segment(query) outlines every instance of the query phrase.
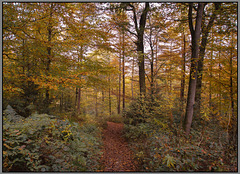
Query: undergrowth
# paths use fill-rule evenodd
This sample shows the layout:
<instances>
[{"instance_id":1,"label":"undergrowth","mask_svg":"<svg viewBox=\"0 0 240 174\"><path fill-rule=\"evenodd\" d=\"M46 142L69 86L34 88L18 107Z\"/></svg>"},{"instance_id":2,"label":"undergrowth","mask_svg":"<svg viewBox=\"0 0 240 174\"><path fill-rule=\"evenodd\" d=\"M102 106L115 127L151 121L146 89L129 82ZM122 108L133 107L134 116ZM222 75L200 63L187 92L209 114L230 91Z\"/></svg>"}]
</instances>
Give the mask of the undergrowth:
<instances>
[{"instance_id":1,"label":"undergrowth","mask_svg":"<svg viewBox=\"0 0 240 174\"><path fill-rule=\"evenodd\" d=\"M213 127L210 123L206 126L207 121L203 119L191 131L190 136L186 136L179 121L181 114L172 116L174 118L178 117L171 123L171 118L166 111L166 106L164 106L164 101L155 99L153 100L140 98L135 101L124 114L124 136L128 139L135 154L135 158L140 165L140 171L158 172L181 171L237 171L237 156L236 152L231 152L231 159L227 151L226 131L218 127Z\"/></svg>"},{"instance_id":2,"label":"undergrowth","mask_svg":"<svg viewBox=\"0 0 240 174\"><path fill-rule=\"evenodd\" d=\"M10 106L4 111L3 124L3 171L6 172L26 171L41 172L56 172L65 171L69 172L74 171L97 171L100 166L100 157L102 153L100 149L102 145L100 131L96 124L92 123L79 125L78 123L70 121L67 119L59 119L55 116L44 114L33 114L26 118L18 116L16 118L16 113Z\"/></svg>"}]
</instances>

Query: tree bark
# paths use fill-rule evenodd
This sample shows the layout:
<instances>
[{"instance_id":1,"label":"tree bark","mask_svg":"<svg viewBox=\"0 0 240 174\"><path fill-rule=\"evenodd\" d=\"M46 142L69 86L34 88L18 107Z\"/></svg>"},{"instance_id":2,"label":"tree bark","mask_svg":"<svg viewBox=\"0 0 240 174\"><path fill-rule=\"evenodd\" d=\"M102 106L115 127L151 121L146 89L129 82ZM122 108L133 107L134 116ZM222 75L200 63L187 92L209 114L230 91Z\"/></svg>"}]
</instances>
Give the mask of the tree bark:
<instances>
[{"instance_id":1,"label":"tree bark","mask_svg":"<svg viewBox=\"0 0 240 174\"><path fill-rule=\"evenodd\" d=\"M77 102L78 100L77 105L77 113L80 114L81 114L81 88L78 88L78 96L77 100L78 98Z\"/></svg>"},{"instance_id":2,"label":"tree bark","mask_svg":"<svg viewBox=\"0 0 240 174\"><path fill-rule=\"evenodd\" d=\"M144 58L144 33L145 29L146 21L147 14L149 10L149 2L146 2L145 5L145 7L141 15L140 22L139 21L139 26L138 28L138 23L135 8L132 4L129 4L133 11L134 19L135 29L137 33L137 40L135 43L137 47L138 57L139 75L139 80L140 94L145 94L146 92L145 75Z\"/></svg>"},{"instance_id":3,"label":"tree bark","mask_svg":"<svg viewBox=\"0 0 240 174\"><path fill-rule=\"evenodd\" d=\"M121 51L120 49L119 62L119 82L118 97L118 114L120 114L121 110L121 70L122 72L121 63L121 58L122 56ZM120 44L121 42L121 34L119 34L120 38Z\"/></svg>"},{"instance_id":4,"label":"tree bark","mask_svg":"<svg viewBox=\"0 0 240 174\"><path fill-rule=\"evenodd\" d=\"M134 76L134 59L133 57L132 68L132 74L131 87L132 97L132 101L134 98L134 91L133 82L134 78L133 80Z\"/></svg>"},{"instance_id":5,"label":"tree bark","mask_svg":"<svg viewBox=\"0 0 240 174\"><path fill-rule=\"evenodd\" d=\"M200 58L198 62L197 73L198 74L197 79L197 85L196 89L195 104L194 114L197 118L200 116L201 98L202 79L203 68L203 64L205 53L206 47L208 40L208 36L211 29L214 23L215 17L216 19L216 14L217 10L219 10L221 4L219 3L215 3L215 10L211 16L209 21L208 25L205 25L204 22L206 20L203 20L202 25L202 39L201 43L199 56Z\"/></svg>"},{"instance_id":6,"label":"tree bark","mask_svg":"<svg viewBox=\"0 0 240 174\"><path fill-rule=\"evenodd\" d=\"M46 74L47 78L49 76L51 60L51 55L52 57L51 53L52 49L51 46L52 34L53 26L52 28L52 23L53 7L51 3L50 8L50 14L48 26L47 28L48 32L48 40L47 53L46 70ZM45 100L44 104L45 106L45 110L46 114L49 114L50 97L49 91L49 87L47 87L46 90L45 96Z\"/></svg>"},{"instance_id":7,"label":"tree bark","mask_svg":"<svg viewBox=\"0 0 240 174\"><path fill-rule=\"evenodd\" d=\"M125 41L124 34L124 30L122 30L123 34L122 32L123 36L122 35L123 39L123 41L122 45L123 43L122 48L122 71L123 85L123 92L122 101L123 99L122 104L123 104L122 108L124 111L125 107L125 54L124 56L125 52L125 47L124 43Z\"/></svg>"},{"instance_id":8,"label":"tree bark","mask_svg":"<svg viewBox=\"0 0 240 174\"><path fill-rule=\"evenodd\" d=\"M151 75L150 78L150 94L153 101L154 87L154 50L152 40L152 30L150 30L150 36L149 43L151 51L151 55L150 68Z\"/></svg>"},{"instance_id":9,"label":"tree bark","mask_svg":"<svg viewBox=\"0 0 240 174\"><path fill-rule=\"evenodd\" d=\"M186 69L185 67L186 61L186 44L185 35L183 31L183 44L182 59L182 73L181 84L180 93L181 109L180 107L181 111L181 123L182 123L184 116L184 100L185 84L185 75L186 71L185 73Z\"/></svg>"},{"instance_id":10,"label":"tree bark","mask_svg":"<svg viewBox=\"0 0 240 174\"><path fill-rule=\"evenodd\" d=\"M63 104L64 106L63 100L64 100L63 96L63 92L61 92L60 103L60 113L62 113L63 109Z\"/></svg>"},{"instance_id":11,"label":"tree bark","mask_svg":"<svg viewBox=\"0 0 240 174\"><path fill-rule=\"evenodd\" d=\"M108 90L109 94L109 115L111 116L112 115L111 102L111 86L110 73L109 76L109 80L108 78L109 82L109 92Z\"/></svg>"},{"instance_id":12,"label":"tree bark","mask_svg":"<svg viewBox=\"0 0 240 174\"><path fill-rule=\"evenodd\" d=\"M77 94L77 113L80 114L81 114L81 97L82 93L81 86L79 86ZM81 45L80 48L80 59L78 56L78 62L82 62L83 58L83 45ZM79 79L81 80L81 75L79 75ZM79 66L78 68L80 68Z\"/></svg>"},{"instance_id":13,"label":"tree bark","mask_svg":"<svg viewBox=\"0 0 240 174\"><path fill-rule=\"evenodd\" d=\"M102 88L102 102L104 102L105 98L104 94L104 90Z\"/></svg>"},{"instance_id":14,"label":"tree bark","mask_svg":"<svg viewBox=\"0 0 240 174\"><path fill-rule=\"evenodd\" d=\"M230 101L231 111L230 109L231 115L230 123L229 136L229 144L231 145L230 148L233 148L234 152L237 148L237 117L235 117L234 107L234 103L233 94L234 94L233 89L233 58L233 51L234 47L233 42L233 32L232 34L232 42L230 56L229 60L230 66L230 79L229 77L230 83L229 82L230 92Z\"/></svg>"},{"instance_id":15,"label":"tree bark","mask_svg":"<svg viewBox=\"0 0 240 174\"><path fill-rule=\"evenodd\" d=\"M212 49L211 48L211 52L210 67L210 73L209 88L209 102L210 114L212 117L212 79L213 75L212 71L214 70L212 68L213 64L212 66L213 58L213 49ZM212 38L211 47L213 48L213 34L212 33ZM212 119L215 120L217 119Z\"/></svg>"},{"instance_id":16,"label":"tree bark","mask_svg":"<svg viewBox=\"0 0 240 174\"><path fill-rule=\"evenodd\" d=\"M187 104L186 109L186 113L184 121L184 128L186 135L189 135L192 123L193 115L196 90L197 76L197 68L199 56L199 42L201 31L201 27L202 17L204 9L204 4L202 3L198 3L197 15L196 17L195 28L194 30L192 18L193 18L192 10L193 8L193 3L189 3L189 11L188 15L189 21L189 26L191 34L192 42L192 51L191 62L190 75L188 93Z\"/></svg>"},{"instance_id":17,"label":"tree bark","mask_svg":"<svg viewBox=\"0 0 240 174\"><path fill-rule=\"evenodd\" d=\"M98 117L98 91L99 90L95 89L95 116Z\"/></svg>"}]
</instances>

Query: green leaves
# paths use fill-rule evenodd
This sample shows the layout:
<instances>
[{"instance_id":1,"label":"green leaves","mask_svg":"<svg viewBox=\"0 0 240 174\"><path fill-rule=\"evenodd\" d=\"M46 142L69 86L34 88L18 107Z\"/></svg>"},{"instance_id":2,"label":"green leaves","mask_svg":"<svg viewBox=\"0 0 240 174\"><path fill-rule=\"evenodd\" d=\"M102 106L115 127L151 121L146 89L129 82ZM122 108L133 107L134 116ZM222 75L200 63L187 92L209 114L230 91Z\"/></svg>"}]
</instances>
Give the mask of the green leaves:
<instances>
[{"instance_id":1,"label":"green leaves","mask_svg":"<svg viewBox=\"0 0 240 174\"><path fill-rule=\"evenodd\" d=\"M89 171L96 170L99 166L100 150L99 146L101 145L100 141L99 132L100 132L96 126L92 125L88 127L80 126L76 123L71 123L67 120L60 120L52 116L45 114L33 114L32 116L25 119L21 122L16 122L12 125L9 119L5 120L3 128L3 155L4 171L17 171L19 166L22 166L22 170L27 171ZM94 161L89 160L96 156ZM91 166L89 162L89 161L91 161Z\"/></svg>"}]
</instances>

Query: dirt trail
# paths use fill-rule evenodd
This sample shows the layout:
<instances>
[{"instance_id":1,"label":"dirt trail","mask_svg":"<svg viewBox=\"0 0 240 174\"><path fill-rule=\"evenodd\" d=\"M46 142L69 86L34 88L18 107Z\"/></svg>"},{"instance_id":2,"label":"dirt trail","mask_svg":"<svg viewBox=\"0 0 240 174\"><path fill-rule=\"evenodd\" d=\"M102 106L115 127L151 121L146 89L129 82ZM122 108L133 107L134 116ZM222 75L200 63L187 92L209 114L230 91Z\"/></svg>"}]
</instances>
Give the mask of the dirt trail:
<instances>
[{"instance_id":1,"label":"dirt trail","mask_svg":"<svg viewBox=\"0 0 240 174\"><path fill-rule=\"evenodd\" d=\"M103 171L114 172L123 172L136 171L137 169L137 164L133 159L133 155L131 151L128 146L127 142L125 140L122 136L122 134L123 124L119 123L107 122L108 126L103 132L104 151L103 160L105 167Z\"/></svg>"}]
</instances>

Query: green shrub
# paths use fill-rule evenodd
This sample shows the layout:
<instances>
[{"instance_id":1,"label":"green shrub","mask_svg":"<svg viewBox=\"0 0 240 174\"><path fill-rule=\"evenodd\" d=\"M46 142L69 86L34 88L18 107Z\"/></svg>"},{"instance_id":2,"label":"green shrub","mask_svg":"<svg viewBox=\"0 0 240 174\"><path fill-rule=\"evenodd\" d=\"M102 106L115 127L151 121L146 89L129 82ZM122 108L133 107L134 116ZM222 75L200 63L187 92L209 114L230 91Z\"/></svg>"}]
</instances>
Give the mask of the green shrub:
<instances>
[{"instance_id":1,"label":"green shrub","mask_svg":"<svg viewBox=\"0 0 240 174\"><path fill-rule=\"evenodd\" d=\"M3 135L3 171L55 171L53 172L62 171L96 171L100 166L99 159L101 155L100 149L101 143L100 130L94 125L81 126L75 122L71 123L67 120L60 120L53 116L42 114L34 114L25 119L16 121L13 125L9 115L4 114ZM9 113L8 111L4 111L4 113Z\"/></svg>"},{"instance_id":2,"label":"green shrub","mask_svg":"<svg viewBox=\"0 0 240 174\"><path fill-rule=\"evenodd\" d=\"M200 141L201 132L196 131L192 131L190 138L186 137L182 129L177 129L176 125L172 126L176 128L169 129L168 127L160 126L159 121L155 124L145 123L138 124L137 126L129 125L125 125L125 136L130 140L134 150L135 154L135 158L141 165L141 171L161 172L178 171L229 171L223 158L224 154L224 150L214 139L214 143L208 136L200 145Z\"/></svg>"},{"instance_id":3,"label":"green shrub","mask_svg":"<svg viewBox=\"0 0 240 174\"><path fill-rule=\"evenodd\" d=\"M150 97L151 96L146 96L144 97L142 96L138 98L133 102L132 102L129 108L123 113L124 123L127 124L136 126L137 124L142 123L151 122L152 118L160 118L164 117L163 115L162 108L161 110L162 104L161 106L162 101L158 99Z\"/></svg>"},{"instance_id":4,"label":"green shrub","mask_svg":"<svg viewBox=\"0 0 240 174\"><path fill-rule=\"evenodd\" d=\"M135 155L135 159L137 160L141 167L140 171L160 172L181 171L231 171L230 166L228 164L227 160L223 160L226 156L224 148L225 144L220 144L226 141L224 140L219 140L216 134L216 132L225 134L223 130L215 130L215 128L209 127L204 127L204 124L202 123L192 130L190 136L186 137L185 133L179 123L173 122L170 127L169 118L163 116L166 112L160 101L159 105L152 107L152 111L144 105L148 105L149 101L145 101L146 104L141 104L145 107L140 107L141 105L137 102L130 106L134 109L126 112L125 116L124 135L130 142ZM136 114L137 112L137 108L145 108L144 118L141 112L140 116ZM236 158L232 158L231 164L236 164ZM162 110L163 108L163 113L159 114ZM145 121L138 121L142 119Z\"/></svg>"}]
</instances>

